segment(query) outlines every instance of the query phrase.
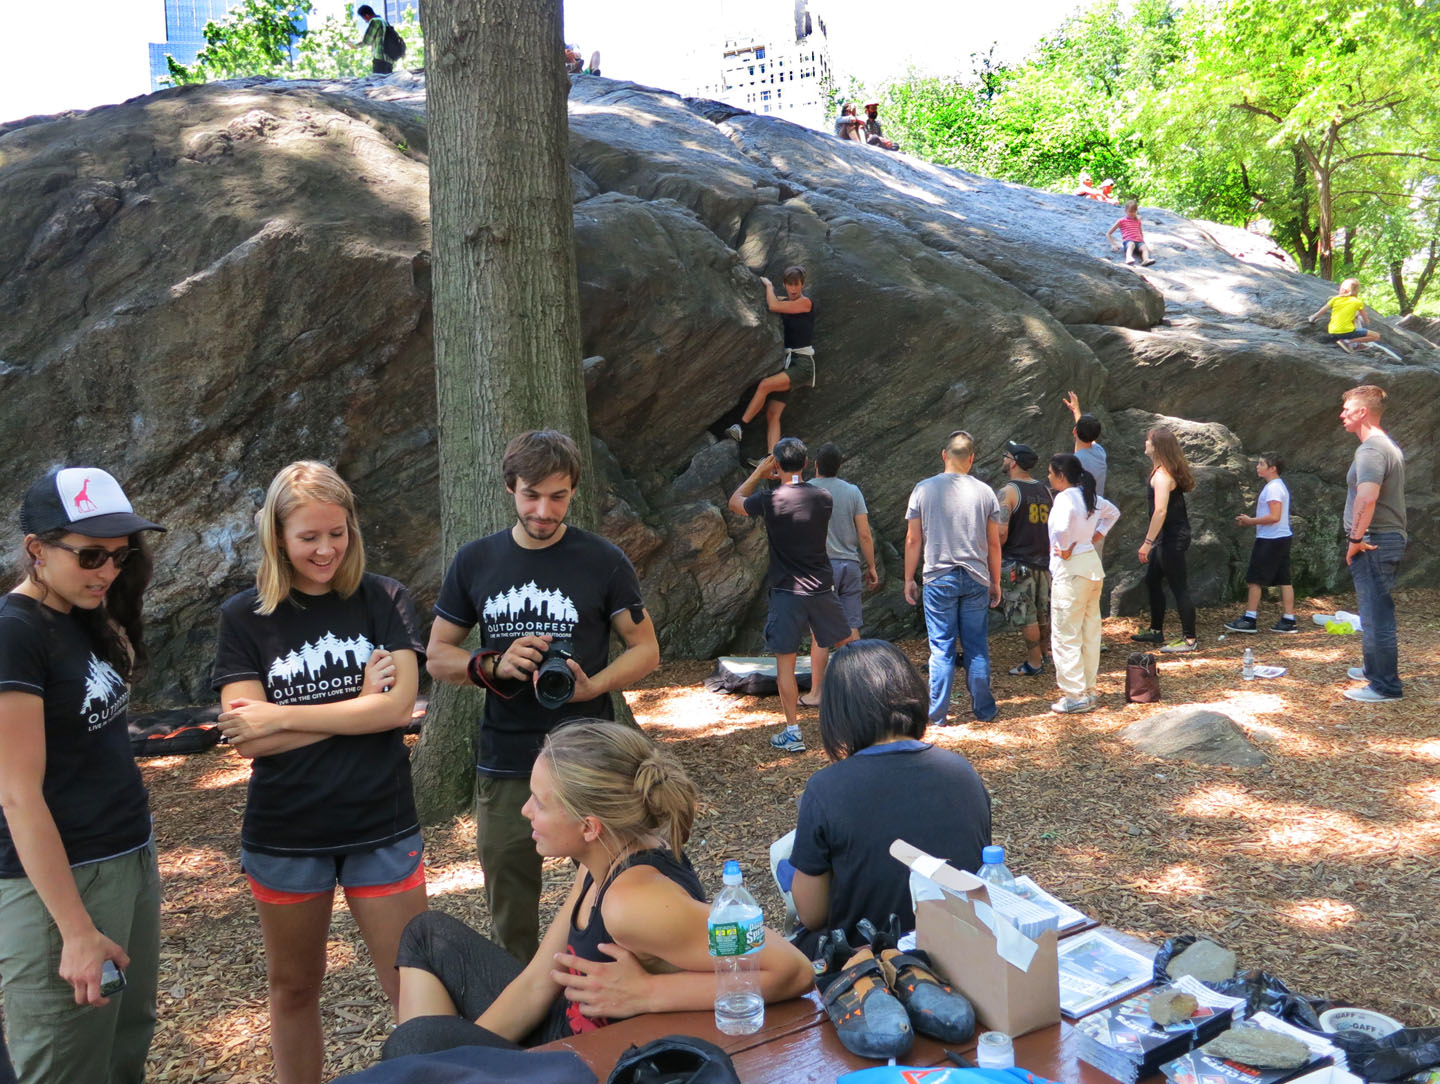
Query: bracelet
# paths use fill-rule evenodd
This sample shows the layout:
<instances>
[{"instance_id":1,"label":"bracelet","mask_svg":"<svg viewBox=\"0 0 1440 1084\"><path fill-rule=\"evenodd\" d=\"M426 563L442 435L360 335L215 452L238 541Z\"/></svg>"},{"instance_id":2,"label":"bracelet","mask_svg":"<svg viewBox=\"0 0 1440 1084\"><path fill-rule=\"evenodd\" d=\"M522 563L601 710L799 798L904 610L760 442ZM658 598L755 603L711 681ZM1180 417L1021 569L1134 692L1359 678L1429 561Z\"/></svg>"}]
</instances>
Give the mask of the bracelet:
<instances>
[{"instance_id":1,"label":"bracelet","mask_svg":"<svg viewBox=\"0 0 1440 1084\"><path fill-rule=\"evenodd\" d=\"M1361 544L1365 543L1365 537L1363 534L1360 538L1349 537L1348 540L1351 544Z\"/></svg>"},{"instance_id":2,"label":"bracelet","mask_svg":"<svg viewBox=\"0 0 1440 1084\"><path fill-rule=\"evenodd\" d=\"M1153 546L1156 544L1154 539L1145 538L1144 543L1146 545Z\"/></svg>"}]
</instances>

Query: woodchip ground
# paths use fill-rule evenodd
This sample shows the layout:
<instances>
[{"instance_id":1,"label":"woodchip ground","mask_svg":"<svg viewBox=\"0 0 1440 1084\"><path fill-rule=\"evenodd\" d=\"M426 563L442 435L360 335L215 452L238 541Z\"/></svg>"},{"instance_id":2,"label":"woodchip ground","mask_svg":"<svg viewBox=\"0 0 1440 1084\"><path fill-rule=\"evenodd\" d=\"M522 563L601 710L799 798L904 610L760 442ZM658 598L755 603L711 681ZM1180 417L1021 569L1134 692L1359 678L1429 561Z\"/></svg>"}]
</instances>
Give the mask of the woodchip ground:
<instances>
[{"instance_id":1,"label":"woodchip ground","mask_svg":"<svg viewBox=\"0 0 1440 1084\"><path fill-rule=\"evenodd\" d=\"M1243 967L1263 967L1300 993L1351 1000L1416 1026L1440 1024L1440 970L1432 961L1440 936L1440 652L1440 591L1399 591L1403 703L1361 706L1341 699L1345 667L1359 664L1359 637L1330 637L1310 623L1310 613L1354 604L1348 599L1312 599L1301 609L1301 635L1214 638L1234 609L1201 612L1202 653L1165 659L1161 705L1125 705L1122 678L1132 621L1107 621L1101 680L1104 709L1090 715L1056 716L1046 709L1056 694L1052 677L1010 678L1003 671L1020 660L1019 636L994 638L998 720L930 731L929 738L972 759L993 794L995 841L1006 845L1011 865L1101 921L1154 942L1178 933L1202 933L1236 950ZM207 755L146 761L166 886L159 1023L149 1080L249 1084L270 1079L263 955L258 924L235 858L248 767L223 747ZM801 718L811 752L787 758L767 745L780 720L777 700L708 693L701 684L710 663L669 662L629 698L646 730L675 749L706 798L688 853L712 892L724 858L739 857L772 922L780 919L779 900L766 868L767 845L794 826L795 800L809 775L824 765L814 711ZM390 1018L351 918L340 903L333 924L323 1002L329 1076L372 1065ZM1205 767L1141 756L1118 737L1127 723L1182 704L1203 704L1228 713L1271 758L1258 768ZM426 832L431 903L484 928L487 920L469 817ZM1262 663L1286 664L1290 673L1271 681L1241 682L1240 654L1249 645ZM569 884L568 869L553 860L546 868L547 917ZM857 802L904 802L904 794L856 795ZM903 645L923 669L926 646L916 639Z\"/></svg>"}]
</instances>

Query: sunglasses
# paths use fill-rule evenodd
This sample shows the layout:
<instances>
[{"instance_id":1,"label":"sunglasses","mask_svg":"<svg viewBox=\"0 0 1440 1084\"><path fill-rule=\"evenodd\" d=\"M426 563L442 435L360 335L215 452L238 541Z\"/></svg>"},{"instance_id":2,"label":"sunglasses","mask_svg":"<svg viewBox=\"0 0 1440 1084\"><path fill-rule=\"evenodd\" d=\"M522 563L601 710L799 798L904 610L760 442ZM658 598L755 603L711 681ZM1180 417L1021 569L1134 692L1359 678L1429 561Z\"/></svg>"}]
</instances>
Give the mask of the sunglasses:
<instances>
[{"instance_id":1,"label":"sunglasses","mask_svg":"<svg viewBox=\"0 0 1440 1084\"><path fill-rule=\"evenodd\" d=\"M122 569L124 565L137 551L135 547L123 546L112 550L101 546L74 547L62 542L57 541L49 544L74 554L80 568L84 570L95 570L101 568L107 560L113 561L117 570Z\"/></svg>"}]
</instances>

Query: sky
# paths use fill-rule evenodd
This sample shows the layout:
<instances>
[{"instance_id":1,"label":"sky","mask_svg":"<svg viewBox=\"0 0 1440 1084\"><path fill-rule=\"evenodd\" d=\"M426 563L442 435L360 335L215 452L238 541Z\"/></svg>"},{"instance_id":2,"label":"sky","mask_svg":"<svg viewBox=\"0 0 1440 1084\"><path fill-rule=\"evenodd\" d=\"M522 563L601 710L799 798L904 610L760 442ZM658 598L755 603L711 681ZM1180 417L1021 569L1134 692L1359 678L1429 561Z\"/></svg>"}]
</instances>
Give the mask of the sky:
<instances>
[{"instance_id":1,"label":"sky","mask_svg":"<svg viewBox=\"0 0 1440 1084\"><path fill-rule=\"evenodd\" d=\"M973 4L944 0L901 0L893 6L863 0L812 0L812 10L826 22L833 68L843 88L851 75L872 89L885 80L903 75L909 67L934 74L969 74L969 55L996 47L997 58L1018 60L1080 4L1078 0L1012 0L1007 4ZM164 0L53 0L34 10L29 26L41 19L47 26L30 47L13 51L0 68L0 120L118 102L149 91L147 43L164 39ZM793 0L566 0L566 38L585 52L601 51L603 74L670 89L689 90L694 47L719 36L721 26L788 17ZM319 15L342 11L344 0L314 0Z\"/></svg>"}]
</instances>

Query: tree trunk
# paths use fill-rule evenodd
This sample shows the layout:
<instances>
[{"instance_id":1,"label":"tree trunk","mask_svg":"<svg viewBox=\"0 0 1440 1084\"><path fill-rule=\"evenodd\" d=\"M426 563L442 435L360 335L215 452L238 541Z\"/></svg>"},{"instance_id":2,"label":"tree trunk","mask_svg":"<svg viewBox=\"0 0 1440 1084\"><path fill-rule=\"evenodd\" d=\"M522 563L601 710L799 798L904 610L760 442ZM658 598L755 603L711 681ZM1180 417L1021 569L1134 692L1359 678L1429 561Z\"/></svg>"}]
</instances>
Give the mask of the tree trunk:
<instances>
[{"instance_id":1,"label":"tree trunk","mask_svg":"<svg viewBox=\"0 0 1440 1084\"><path fill-rule=\"evenodd\" d=\"M583 477L568 519L589 527L596 520L584 391L570 182L566 154L568 130L560 0L426 0L423 17L427 56L435 366L437 385L442 542L447 561L462 544L515 523L514 505L500 474L501 453L508 439L529 428L556 428L573 436L584 457ZM436 686L412 768L422 822L435 824L463 809L474 790L473 729L482 705L477 691Z\"/></svg>"}]
</instances>

